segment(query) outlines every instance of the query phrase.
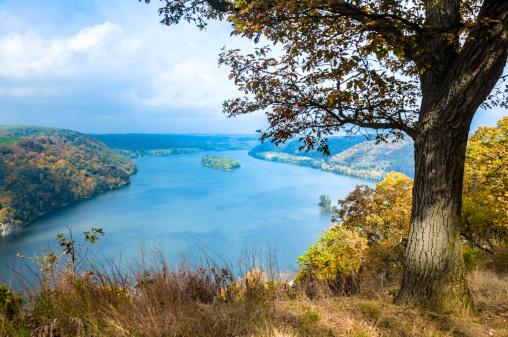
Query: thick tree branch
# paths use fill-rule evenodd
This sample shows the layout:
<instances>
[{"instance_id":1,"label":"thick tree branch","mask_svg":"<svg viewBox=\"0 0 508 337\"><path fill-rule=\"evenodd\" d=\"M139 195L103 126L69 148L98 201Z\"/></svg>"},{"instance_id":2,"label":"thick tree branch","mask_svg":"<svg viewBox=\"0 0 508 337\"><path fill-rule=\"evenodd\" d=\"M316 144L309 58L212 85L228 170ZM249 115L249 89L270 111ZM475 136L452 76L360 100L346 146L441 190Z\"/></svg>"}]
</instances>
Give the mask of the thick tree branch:
<instances>
[{"instance_id":1,"label":"thick tree branch","mask_svg":"<svg viewBox=\"0 0 508 337\"><path fill-rule=\"evenodd\" d=\"M232 12L236 10L235 8L235 4L227 1L221 0L206 0L211 7L216 10L222 12Z\"/></svg>"},{"instance_id":2,"label":"thick tree branch","mask_svg":"<svg viewBox=\"0 0 508 337\"><path fill-rule=\"evenodd\" d=\"M439 88L442 93L440 100L429 101L421 106L425 114L429 111L444 110L452 104L457 103L457 97L461 97L460 104L478 106L482 104L495 86L502 74L508 59L508 1L486 0L479 15L478 23L471 31L467 41L461 51L455 59L452 66L446 75L445 80L440 83ZM475 95L470 95L471 89L478 87L477 83L484 83ZM471 108L471 120L476 110ZM447 118L455 118L451 116Z\"/></svg>"},{"instance_id":3,"label":"thick tree branch","mask_svg":"<svg viewBox=\"0 0 508 337\"><path fill-rule=\"evenodd\" d=\"M313 102L308 105L313 106L325 112L332 117L342 126L346 124L350 124L358 126L364 128L369 128L378 130L381 129L397 129L402 131L406 133L411 137L415 136L415 130L408 126L403 123L399 123L394 121L390 122L369 122L363 121L358 118L351 117L346 115L340 111L337 113L325 106L317 102ZM358 116L358 114L355 115Z\"/></svg>"}]
</instances>

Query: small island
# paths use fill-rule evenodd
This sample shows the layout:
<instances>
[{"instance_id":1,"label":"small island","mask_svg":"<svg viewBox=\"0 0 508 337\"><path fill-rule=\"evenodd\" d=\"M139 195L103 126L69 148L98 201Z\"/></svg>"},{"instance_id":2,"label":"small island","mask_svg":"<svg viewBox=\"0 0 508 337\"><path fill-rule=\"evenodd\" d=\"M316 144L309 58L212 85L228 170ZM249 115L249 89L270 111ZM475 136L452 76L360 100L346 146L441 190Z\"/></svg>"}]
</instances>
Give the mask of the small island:
<instances>
[{"instance_id":1,"label":"small island","mask_svg":"<svg viewBox=\"0 0 508 337\"><path fill-rule=\"evenodd\" d=\"M231 171L237 168L241 167L241 162L235 159L229 158L220 157L212 156L201 157L201 161L203 165L211 167L228 171Z\"/></svg>"}]
</instances>

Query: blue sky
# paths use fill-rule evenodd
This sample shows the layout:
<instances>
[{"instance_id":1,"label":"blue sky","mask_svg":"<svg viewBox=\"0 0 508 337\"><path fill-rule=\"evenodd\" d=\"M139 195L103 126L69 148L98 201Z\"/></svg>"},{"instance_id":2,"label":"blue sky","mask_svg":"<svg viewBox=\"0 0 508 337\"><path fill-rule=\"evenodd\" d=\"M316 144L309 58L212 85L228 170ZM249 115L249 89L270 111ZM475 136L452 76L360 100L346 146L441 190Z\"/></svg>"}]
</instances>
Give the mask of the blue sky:
<instances>
[{"instance_id":1,"label":"blue sky","mask_svg":"<svg viewBox=\"0 0 508 337\"><path fill-rule=\"evenodd\" d=\"M228 78L228 69L216 67L220 47L252 49L252 41L229 37L230 27L228 23L212 22L206 32L199 31L195 26L185 23L169 28L159 24L157 10L162 3L155 1L149 5L133 0L0 0L0 124L44 125L71 129L82 132L96 133L253 133L257 129L264 129L267 124L262 113L230 119L221 113L223 100L238 96L238 91ZM473 130L479 125L492 126L505 114L506 110L479 111L473 123Z\"/></svg>"}]
</instances>

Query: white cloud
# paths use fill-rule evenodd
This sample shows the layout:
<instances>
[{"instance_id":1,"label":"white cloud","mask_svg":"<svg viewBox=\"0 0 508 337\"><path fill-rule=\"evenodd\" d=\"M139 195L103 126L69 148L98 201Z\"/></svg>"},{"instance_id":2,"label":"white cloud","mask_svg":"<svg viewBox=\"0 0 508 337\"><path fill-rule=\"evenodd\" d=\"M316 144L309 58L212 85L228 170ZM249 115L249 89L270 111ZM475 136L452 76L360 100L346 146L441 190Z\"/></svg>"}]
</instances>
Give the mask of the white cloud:
<instances>
[{"instance_id":1,"label":"white cloud","mask_svg":"<svg viewBox=\"0 0 508 337\"><path fill-rule=\"evenodd\" d=\"M245 39L229 38L230 23L211 22L207 32L200 32L195 26L184 23L169 28L159 24L157 13L158 3L148 5L120 0L91 2L86 0L45 2L29 0L30 6L22 6L15 0L7 0L8 4L0 5L0 101L3 105L2 123L17 124L40 124L42 120L58 126L91 131L104 123L103 132L118 125L133 133L141 127L148 133L151 127L159 132L181 130L182 124L187 132L214 132L216 127L230 128L236 132L250 132L261 127L251 119L226 119L221 112L223 100L238 96L238 92L233 83L228 80L228 69L216 66L221 46L227 45L247 49L252 47L252 42Z\"/></svg>"},{"instance_id":2,"label":"white cloud","mask_svg":"<svg viewBox=\"0 0 508 337\"><path fill-rule=\"evenodd\" d=\"M211 106L220 107L222 103L228 96L235 87L227 81L227 75L222 72L217 71L217 66L210 62L205 63L201 60L196 58L190 60L172 65L166 70L152 74L153 75L150 85L151 90L141 97L137 96L135 98L139 103L151 106L201 107Z\"/></svg>"},{"instance_id":3,"label":"white cloud","mask_svg":"<svg viewBox=\"0 0 508 337\"><path fill-rule=\"evenodd\" d=\"M29 97L38 96L44 96L57 95L61 92L58 88L52 87L43 87L45 88L39 87L0 87L0 96L22 97L31 96Z\"/></svg>"},{"instance_id":4,"label":"white cloud","mask_svg":"<svg viewBox=\"0 0 508 337\"><path fill-rule=\"evenodd\" d=\"M16 80L19 87L0 90L0 96L23 96L54 94L54 91L38 90L27 83L35 81L45 86L48 81L69 89L69 80L76 89L80 91L80 81L89 85L110 83L121 88L115 95L124 97L141 106L156 107L198 107L213 106L220 108L222 101L237 91L227 78L227 71L217 69L216 56L219 50L217 45L209 45L191 39L187 45L182 44L188 38L183 34L171 34L166 30L157 30L152 38L145 39L132 32L126 32L117 24L107 22L83 29L71 36L45 38L32 31L21 34L13 33L0 38L0 78ZM206 41L204 34L201 40ZM60 90L64 93L70 90Z\"/></svg>"},{"instance_id":5,"label":"white cloud","mask_svg":"<svg viewBox=\"0 0 508 337\"><path fill-rule=\"evenodd\" d=\"M0 39L0 76L13 79L58 78L73 76L83 73L89 73L91 69L100 67L105 64L110 64L119 53L132 52L139 46L139 40L127 41L121 38L122 30L118 25L107 22L84 29L72 36L65 38L43 38L37 33L32 31L24 34L9 34Z\"/></svg>"},{"instance_id":6,"label":"white cloud","mask_svg":"<svg viewBox=\"0 0 508 337\"><path fill-rule=\"evenodd\" d=\"M105 48L105 43L111 40L110 38L115 35L119 35L122 33L122 29L118 25L107 22L103 24L84 29L77 34L67 39L66 44L67 48L71 51L78 51L88 52L92 54L101 54L101 51Z\"/></svg>"}]
</instances>

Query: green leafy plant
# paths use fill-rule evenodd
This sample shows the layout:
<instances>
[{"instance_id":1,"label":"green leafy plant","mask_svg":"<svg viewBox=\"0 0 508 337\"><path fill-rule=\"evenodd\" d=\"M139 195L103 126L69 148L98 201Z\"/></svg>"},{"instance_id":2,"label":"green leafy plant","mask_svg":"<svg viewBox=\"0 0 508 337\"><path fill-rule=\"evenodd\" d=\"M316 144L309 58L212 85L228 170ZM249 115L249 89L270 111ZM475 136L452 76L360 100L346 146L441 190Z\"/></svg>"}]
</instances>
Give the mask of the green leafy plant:
<instances>
[{"instance_id":1,"label":"green leafy plant","mask_svg":"<svg viewBox=\"0 0 508 337\"><path fill-rule=\"evenodd\" d=\"M26 301L22 296L20 292L13 291L8 289L7 286L2 284L0 287L0 320L4 316L8 320L12 320L20 314L22 308Z\"/></svg>"},{"instance_id":2,"label":"green leafy plant","mask_svg":"<svg viewBox=\"0 0 508 337\"><path fill-rule=\"evenodd\" d=\"M315 276L319 279L334 280L341 275L349 276L358 272L362 264L364 253L367 247L367 240L356 233L352 231L347 231L339 226L335 226L327 230L323 230L322 235L315 244L311 245L308 251L298 258L297 263L300 268L298 276L300 278L311 276Z\"/></svg>"}]
</instances>

